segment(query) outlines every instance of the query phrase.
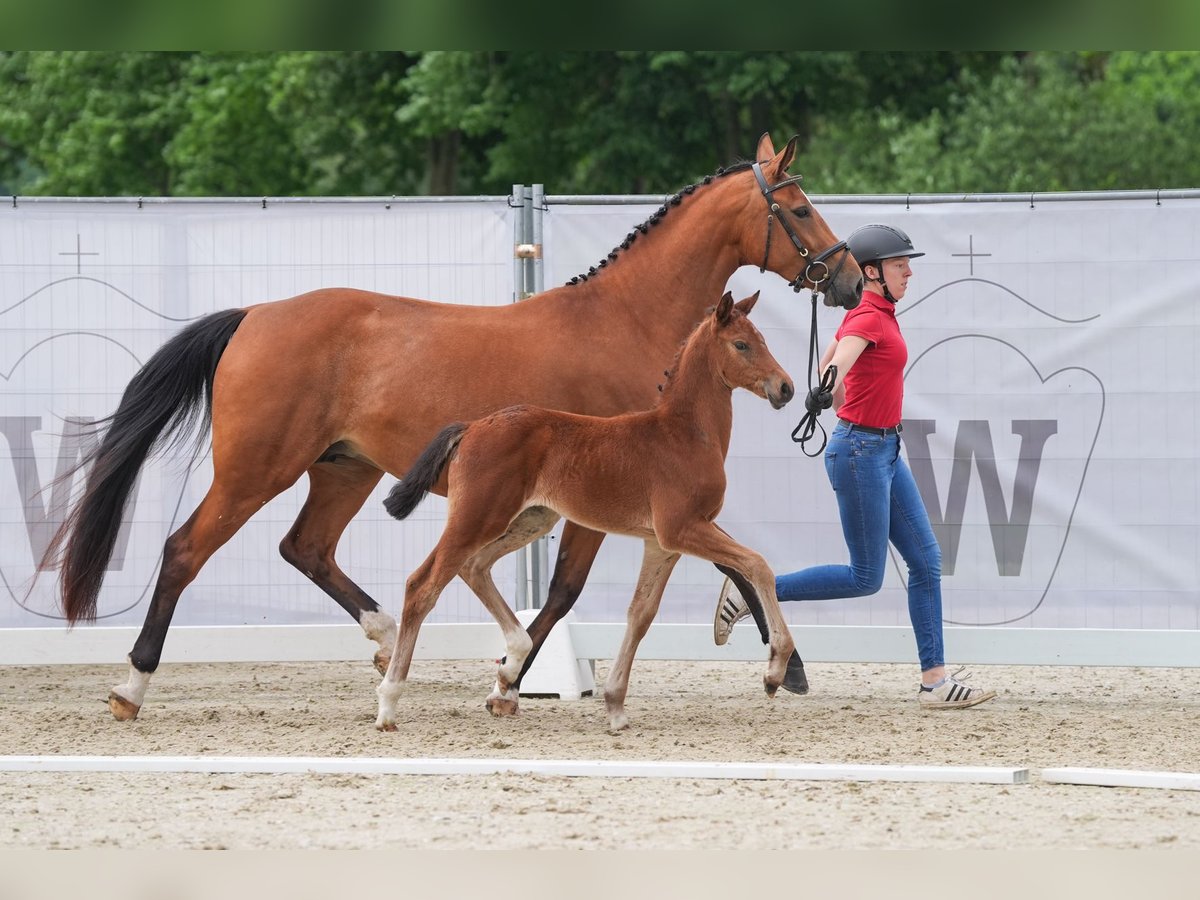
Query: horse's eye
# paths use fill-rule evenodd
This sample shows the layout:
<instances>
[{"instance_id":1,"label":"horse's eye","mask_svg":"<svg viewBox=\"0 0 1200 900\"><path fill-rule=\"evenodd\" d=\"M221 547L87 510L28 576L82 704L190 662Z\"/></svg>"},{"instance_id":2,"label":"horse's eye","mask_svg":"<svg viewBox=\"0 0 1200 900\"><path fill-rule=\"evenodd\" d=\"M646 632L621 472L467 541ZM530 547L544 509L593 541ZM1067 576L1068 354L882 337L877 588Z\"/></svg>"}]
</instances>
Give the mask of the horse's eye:
<instances>
[{"instance_id":1,"label":"horse's eye","mask_svg":"<svg viewBox=\"0 0 1200 900\"><path fill-rule=\"evenodd\" d=\"M798 218L806 218L810 215L810 211L808 207L801 207L790 210Z\"/></svg>"},{"instance_id":2,"label":"horse's eye","mask_svg":"<svg viewBox=\"0 0 1200 900\"><path fill-rule=\"evenodd\" d=\"M745 352L748 348L748 344L744 341L738 340L734 342L735 348L741 352Z\"/></svg>"}]
</instances>

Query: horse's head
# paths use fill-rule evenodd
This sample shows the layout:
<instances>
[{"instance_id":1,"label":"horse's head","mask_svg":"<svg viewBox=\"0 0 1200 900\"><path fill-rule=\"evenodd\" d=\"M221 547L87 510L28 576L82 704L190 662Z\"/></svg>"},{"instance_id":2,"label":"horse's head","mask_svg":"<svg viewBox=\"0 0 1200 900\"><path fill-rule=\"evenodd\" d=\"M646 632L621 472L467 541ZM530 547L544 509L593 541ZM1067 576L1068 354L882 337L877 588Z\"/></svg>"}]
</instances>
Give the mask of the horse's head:
<instances>
[{"instance_id":1,"label":"horse's head","mask_svg":"<svg viewBox=\"0 0 1200 900\"><path fill-rule=\"evenodd\" d=\"M769 401L775 409L780 409L794 397L794 387L789 376L772 355L761 332L749 321L748 314L758 300L758 292L736 303L727 291L713 312L713 332L717 343L714 362L725 382L732 388L742 387Z\"/></svg>"},{"instance_id":2,"label":"horse's head","mask_svg":"<svg viewBox=\"0 0 1200 900\"><path fill-rule=\"evenodd\" d=\"M793 136L783 150L776 153L768 133L760 138L752 171L738 178L755 196L742 205L740 251L743 261L772 271L788 279L795 289L808 288L824 293L824 305L852 309L861 301L863 278L861 269L842 241L835 235L799 185L800 175L789 176L787 170L795 157L797 137Z\"/></svg>"}]
</instances>

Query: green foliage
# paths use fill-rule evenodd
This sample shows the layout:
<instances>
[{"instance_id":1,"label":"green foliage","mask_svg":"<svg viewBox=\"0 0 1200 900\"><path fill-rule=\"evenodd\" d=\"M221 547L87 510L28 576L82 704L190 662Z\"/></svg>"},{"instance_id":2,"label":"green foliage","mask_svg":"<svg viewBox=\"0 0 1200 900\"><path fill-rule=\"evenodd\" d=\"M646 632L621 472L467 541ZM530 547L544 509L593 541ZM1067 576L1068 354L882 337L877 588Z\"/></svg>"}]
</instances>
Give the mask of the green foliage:
<instances>
[{"instance_id":1,"label":"green foliage","mask_svg":"<svg viewBox=\"0 0 1200 900\"><path fill-rule=\"evenodd\" d=\"M37 52L0 53L0 192L77 195L378 195L428 193L507 193L512 183L543 182L550 193L665 193L752 152L760 133L770 131L779 146L794 132L802 138L799 163L809 189L817 193L978 192L1184 187L1200 183L1200 165L1193 150L1200 135L1200 55L1194 52L700 51L564 51Z\"/></svg>"},{"instance_id":2,"label":"green foliage","mask_svg":"<svg viewBox=\"0 0 1200 900\"><path fill-rule=\"evenodd\" d=\"M822 192L1007 192L1185 187L1200 185L1200 163L1194 151L1200 132L1200 53L1121 52L1117 53L1040 53L1006 59L995 73L985 79L967 68L960 73L945 105L912 122L889 108L858 113L845 123L825 122L812 160L820 174ZM863 156L847 158L856 146L863 149Z\"/></svg>"}]
</instances>

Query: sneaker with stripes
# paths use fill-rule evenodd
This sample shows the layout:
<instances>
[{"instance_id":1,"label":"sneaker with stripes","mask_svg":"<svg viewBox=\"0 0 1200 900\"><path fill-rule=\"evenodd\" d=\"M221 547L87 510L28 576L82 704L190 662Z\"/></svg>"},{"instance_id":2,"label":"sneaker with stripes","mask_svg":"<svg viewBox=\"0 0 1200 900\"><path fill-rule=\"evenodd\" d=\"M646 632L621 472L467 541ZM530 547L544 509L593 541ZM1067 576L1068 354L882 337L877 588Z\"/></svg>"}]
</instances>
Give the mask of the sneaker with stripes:
<instances>
[{"instance_id":1,"label":"sneaker with stripes","mask_svg":"<svg viewBox=\"0 0 1200 900\"><path fill-rule=\"evenodd\" d=\"M733 625L738 621L750 615L750 609L730 579L726 577L722 585L714 618L714 643L719 646L723 645L728 641Z\"/></svg>"},{"instance_id":2,"label":"sneaker with stripes","mask_svg":"<svg viewBox=\"0 0 1200 900\"><path fill-rule=\"evenodd\" d=\"M961 667L937 685L929 687L922 685L919 692L919 701L922 708L931 710L944 709L959 709L974 706L995 697L995 691L985 691L979 688L970 687L963 683L969 677L969 673L963 673L965 668Z\"/></svg>"}]
</instances>

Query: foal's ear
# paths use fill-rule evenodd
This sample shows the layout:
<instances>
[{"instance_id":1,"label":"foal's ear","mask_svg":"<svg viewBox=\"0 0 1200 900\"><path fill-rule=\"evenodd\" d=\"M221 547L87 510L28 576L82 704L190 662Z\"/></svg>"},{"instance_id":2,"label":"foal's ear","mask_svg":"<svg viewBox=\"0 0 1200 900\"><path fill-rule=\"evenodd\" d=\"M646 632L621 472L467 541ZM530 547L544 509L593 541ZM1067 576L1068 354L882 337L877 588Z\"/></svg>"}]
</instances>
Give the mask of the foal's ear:
<instances>
[{"instance_id":1,"label":"foal's ear","mask_svg":"<svg viewBox=\"0 0 1200 900\"><path fill-rule=\"evenodd\" d=\"M748 316L759 298L760 292L756 291L754 294L736 303L735 307L743 314Z\"/></svg>"},{"instance_id":2,"label":"foal's ear","mask_svg":"<svg viewBox=\"0 0 1200 900\"><path fill-rule=\"evenodd\" d=\"M716 308L714 313L717 321L722 326L727 325L730 320L734 306L734 302L731 293L727 291L721 299Z\"/></svg>"},{"instance_id":3,"label":"foal's ear","mask_svg":"<svg viewBox=\"0 0 1200 900\"><path fill-rule=\"evenodd\" d=\"M765 163L773 158L776 154L769 132L763 134L760 138L757 147L755 159L760 163Z\"/></svg>"}]
</instances>

